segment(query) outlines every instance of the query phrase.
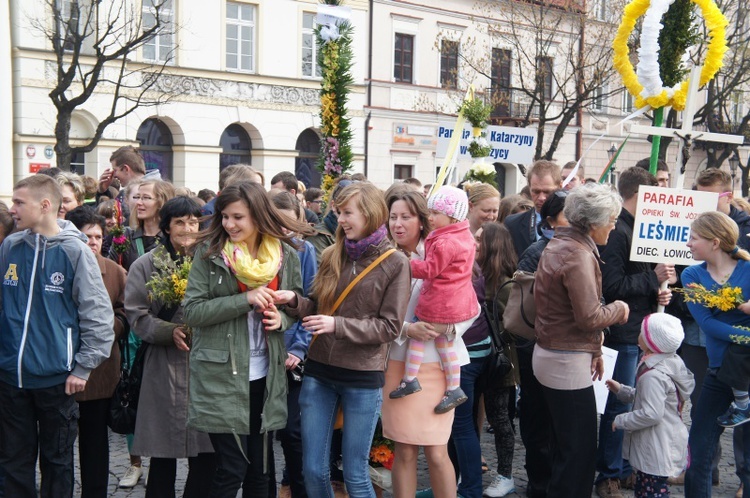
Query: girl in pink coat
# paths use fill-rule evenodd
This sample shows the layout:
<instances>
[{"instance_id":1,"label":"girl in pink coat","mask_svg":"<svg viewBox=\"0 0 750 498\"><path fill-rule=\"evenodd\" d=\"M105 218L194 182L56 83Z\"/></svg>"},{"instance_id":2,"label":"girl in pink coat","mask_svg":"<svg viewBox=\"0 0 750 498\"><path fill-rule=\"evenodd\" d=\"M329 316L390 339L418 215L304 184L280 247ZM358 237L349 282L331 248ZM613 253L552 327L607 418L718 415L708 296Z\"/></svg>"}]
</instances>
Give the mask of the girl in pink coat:
<instances>
[{"instance_id":1,"label":"girl in pink coat","mask_svg":"<svg viewBox=\"0 0 750 498\"><path fill-rule=\"evenodd\" d=\"M480 310L471 280L475 256L475 243L466 217L468 212L468 199L464 191L455 187L443 186L428 199L429 219L434 229L425 240L425 261L411 260L412 277L424 280L415 313L420 321L429 322L440 335L434 339L446 377L447 390L443 399L435 408L435 413L446 413L466 401L467 397L460 387L460 364L454 347L455 333L454 325L476 317ZM404 378L398 388L390 393L391 400L422 391L417 376L424 353L425 343L410 337L406 361Z\"/></svg>"}]
</instances>

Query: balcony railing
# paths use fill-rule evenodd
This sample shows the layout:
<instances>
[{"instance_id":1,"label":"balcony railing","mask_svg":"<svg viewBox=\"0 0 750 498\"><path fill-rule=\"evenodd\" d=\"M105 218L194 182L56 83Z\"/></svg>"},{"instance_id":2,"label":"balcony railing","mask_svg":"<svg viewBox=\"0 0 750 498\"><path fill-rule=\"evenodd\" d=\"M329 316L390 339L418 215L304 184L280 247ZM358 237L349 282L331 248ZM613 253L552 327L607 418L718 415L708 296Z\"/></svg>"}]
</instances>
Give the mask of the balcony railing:
<instances>
[{"instance_id":1,"label":"balcony railing","mask_svg":"<svg viewBox=\"0 0 750 498\"><path fill-rule=\"evenodd\" d=\"M525 119L527 116L531 119L539 119L539 104L531 102L524 94L507 89L493 89L492 100L495 104L491 114L491 118L499 120L512 120Z\"/></svg>"}]
</instances>

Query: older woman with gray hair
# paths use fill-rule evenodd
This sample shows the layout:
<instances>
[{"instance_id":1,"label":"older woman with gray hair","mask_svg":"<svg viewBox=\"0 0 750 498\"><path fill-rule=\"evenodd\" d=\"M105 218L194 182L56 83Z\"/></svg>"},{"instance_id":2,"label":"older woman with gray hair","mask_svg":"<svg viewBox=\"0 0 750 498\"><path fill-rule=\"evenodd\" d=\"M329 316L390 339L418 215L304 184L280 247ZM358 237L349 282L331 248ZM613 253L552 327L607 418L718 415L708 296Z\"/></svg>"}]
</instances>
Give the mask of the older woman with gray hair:
<instances>
[{"instance_id":1,"label":"older woman with gray hair","mask_svg":"<svg viewBox=\"0 0 750 498\"><path fill-rule=\"evenodd\" d=\"M603 306L601 278L597 245L605 245L621 211L621 198L607 185L586 185L573 190L567 196L564 212L570 227L558 227L542 255L536 274L534 295L537 312L535 327L537 337L532 363L535 376L542 385L552 424L552 473L547 492L549 498L557 497L574 498L591 496L594 477L597 439L596 406L592 380L602 378L603 364L601 349L604 329L613 324L626 322L629 312L628 305L620 300Z\"/></svg>"}]
</instances>

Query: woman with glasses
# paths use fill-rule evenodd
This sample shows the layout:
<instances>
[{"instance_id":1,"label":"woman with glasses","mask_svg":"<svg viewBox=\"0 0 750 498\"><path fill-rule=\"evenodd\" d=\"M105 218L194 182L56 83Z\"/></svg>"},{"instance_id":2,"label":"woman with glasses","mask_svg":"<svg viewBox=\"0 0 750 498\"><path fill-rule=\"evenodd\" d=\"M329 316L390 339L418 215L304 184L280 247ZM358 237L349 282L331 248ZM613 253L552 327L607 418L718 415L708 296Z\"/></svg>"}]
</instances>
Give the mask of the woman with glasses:
<instances>
[{"instance_id":1,"label":"woman with glasses","mask_svg":"<svg viewBox=\"0 0 750 498\"><path fill-rule=\"evenodd\" d=\"M174 188L170 183L159 180L149 180L133 186L132 195L126 198L132 201L130 219L130 227L125 230L126 248L124 252L117 252L114 241L110 246L108 257L118 263L126 270L141 256L149 252L156 247L158 237L162 235L159 227L160 219L159 212L166 202L174 196ZM140 456L130 453L131 464L120 481L119 486L125 488L131 488L137 485L143 473ZM135 352L141 344L140 338L131 330L127 338L129 350ZM127 435L129 452L133 442L133 435ZM131 367L135 355L130 356Z\"/></svg>"},{"instance_id":2,"label":"woman with glasses","mask_svg":"<svg viewBox=\"0 0 750 498\"><path fill-rule=\"evenodd\" d=\"M135 260L155 247L158 237L161 233L159 227L160 220L159 211L167 201L175 196L174 187L170 183L159 180L149 180L138 185L137 190L132 196L133 203L130 215L130 228L126 230L127 250L119 254L114 247L110 247L109 258L117 262L127 270Z\"/></svg>"},{"instance_id":3,"label":"woman with glasses","mask_svg":"<svg viewBox=\"0 0 750 498\"><path fill-rule=\"evenodd\" d=\"M151 457L145 498L175 498L177 459L188 459L189 469L182 498L203 498L209 495L216 465L212 445L208 435L187 427L190 354L182 305L168 303L150 294L147 284L157 272L163 272L171 261L180 266L192 254L201 215L200 206L188 197L178 196L165 203L159 213L160 243L151 251L133 263L128 274L124 298L125 313L134 331L148 346L145 353L134 440L132 447L134 453ZM140 190L142 198L147 191L142 186Z\"/></svg>"},{"instance_id":4,"label":"woman with glasses","mask_svg":"<svg viewBox=\"0 0 750 498\"><path fill-rule=\"evenodd\" d=\"M614 228L621 206L621 198L607 185L580 186L568 194L563 212L570 226L559 226L543 253L536 272L534 294L537 313L535 327L537 339L533 352L532 363L534 375L541 385L551 420L552 469L546 496L571 498L590 497L595 474L597 435L596 405L592 379L601 379L603 372L601 348L604 328L617 323L626 323L630 310L625 302L618 301L602 306L602 288L597 245L605 245L610 233Z\"/></svg>"}]
</instances>

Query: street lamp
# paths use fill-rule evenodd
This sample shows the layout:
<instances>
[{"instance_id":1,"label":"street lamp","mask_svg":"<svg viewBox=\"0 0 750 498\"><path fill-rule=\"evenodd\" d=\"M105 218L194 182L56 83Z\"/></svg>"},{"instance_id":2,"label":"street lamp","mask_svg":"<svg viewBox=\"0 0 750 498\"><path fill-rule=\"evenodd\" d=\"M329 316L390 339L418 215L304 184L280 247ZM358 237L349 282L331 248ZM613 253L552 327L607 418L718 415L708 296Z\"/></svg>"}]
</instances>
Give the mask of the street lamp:
<instances>
[{"instance_id":1,"label":"street lamp","mask_svg":"<svg viewBox=\"0 0 750 498\"><path fill-rule=\"evenodd\" d=\"M615 144L616 143L612 143L610 148L607 151L608 156L611 163L615 155L617 152L617 148ZM610 170L609 181L610 179L610 184L613 184L615 179L615 163L612 163Z\"/></svg>"},{"instance_id":2,"label":"street lamp","mask_svg":"<svg viewBox=\"0 0 750 498\"><path fill-rule=\"evenodd\" d=\"M729 164L731 173L732 181L732 192L734 192L735 186L735 180L736 174L740 163L740 159L737 149L734 153L729 159Z\"/></svg>"}]
</instances>

